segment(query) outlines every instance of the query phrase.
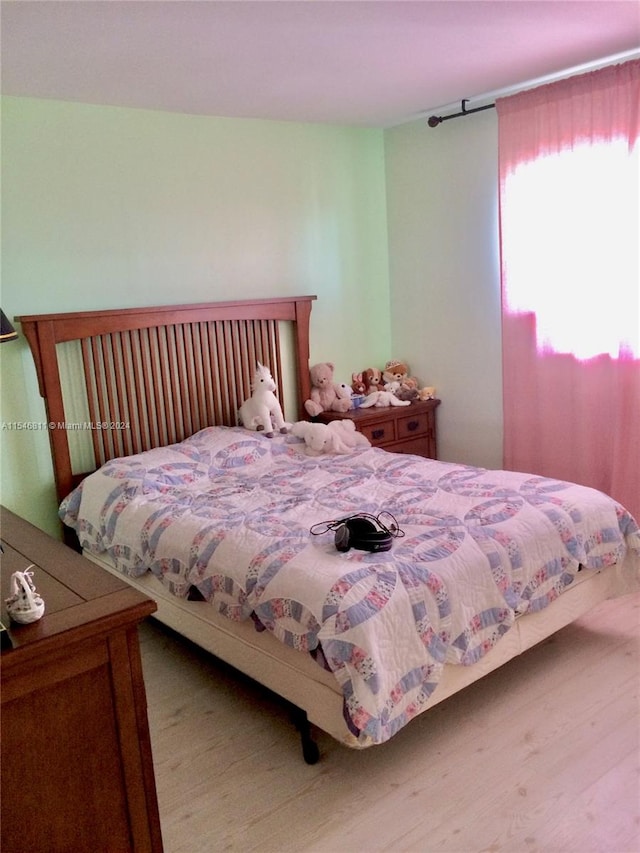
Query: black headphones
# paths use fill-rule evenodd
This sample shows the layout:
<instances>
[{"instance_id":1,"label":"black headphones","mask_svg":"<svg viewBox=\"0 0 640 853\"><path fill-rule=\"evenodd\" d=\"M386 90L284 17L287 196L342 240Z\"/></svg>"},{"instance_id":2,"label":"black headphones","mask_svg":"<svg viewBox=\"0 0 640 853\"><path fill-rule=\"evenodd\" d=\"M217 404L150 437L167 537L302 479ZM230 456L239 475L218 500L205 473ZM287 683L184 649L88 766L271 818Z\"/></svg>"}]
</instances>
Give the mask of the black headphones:
<instances>
[{"instance_id":1,"label":"black headphones","mask_svg":"<svg viewBox=\"0 0 640 853\"><path fill-rule=\"evenodd\" d=\"M335 530L334 544L338 551L345 552L352 548L372 552L383 552L391 549L393 538L404 537L404 533L399 527L394 517L389 513L385 511L376 516L365 513L357 514L343 519L321 522L312 526L310 532L314 535L319 535L330 530ZM391 521L387 524L381 521L381 516L388 516Z\"/></svg>"}]
</instances>

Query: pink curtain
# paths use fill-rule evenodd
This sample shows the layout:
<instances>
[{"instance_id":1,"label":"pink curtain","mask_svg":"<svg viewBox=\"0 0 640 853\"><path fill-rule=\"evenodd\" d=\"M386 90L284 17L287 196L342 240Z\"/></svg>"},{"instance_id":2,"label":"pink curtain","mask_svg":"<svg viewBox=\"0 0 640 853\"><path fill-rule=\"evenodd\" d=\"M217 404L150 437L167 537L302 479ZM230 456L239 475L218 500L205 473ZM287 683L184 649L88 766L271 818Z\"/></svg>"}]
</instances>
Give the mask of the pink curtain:
<instances>
[{"instance_id":1,"label":"pink curtain","mask_svg":"<svg viewBox=\"0 0 640 853\"><path fill-rule=\"evenodd\" d=\"M540 342L540 319L535 311L513 306L513 293L523 266L514 253L530 250L538 259L545 250L534 229L519 236L518 246L504 236L513 226L513 187L518 170L561 152L576 152L587 144L625 142L624 152L637 152L640 129L640 61L633 61L564 80L498 100L502 288L503 312L504 467L580 483L607 492L640 519L640 341L621 341L618 352L594 353L585 358ZM618 317L636 316L640 327L640 286L635 271L623 299L616 294ZM582 281L572 281L570 260L559 288L567 286L577 329L581 322L579 294ZM598 291L603 305L613 298L607 280L601 280ZM549 216L558 202L552 189L543 203ZM584 252L599 252L598 240L585 240ZM561 253L564 241L564 223L553 250ZM613 204L606 214L613 218L620 213ZM637 264L639 238L636 230L634 240ZM640 193L637 172L629 174L636 179L635 194ZM567 239L572 222L566 221ZM556 265L552 255L548 265Z\"/></svg>"}]
</instances>

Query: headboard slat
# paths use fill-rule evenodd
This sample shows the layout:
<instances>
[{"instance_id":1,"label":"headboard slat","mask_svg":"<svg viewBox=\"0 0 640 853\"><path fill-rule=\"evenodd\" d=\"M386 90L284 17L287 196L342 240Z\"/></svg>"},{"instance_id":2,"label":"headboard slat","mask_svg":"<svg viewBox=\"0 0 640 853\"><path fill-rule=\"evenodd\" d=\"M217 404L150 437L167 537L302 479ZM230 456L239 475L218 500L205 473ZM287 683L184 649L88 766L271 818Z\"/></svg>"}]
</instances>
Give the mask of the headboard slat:
<instances>
[{"instance_id":1,"label":"headboard slat","mask_svg":"<svg viewBox=\"0 0 640 853\"><path fill-rule=\"evenodd\" d=\"M209 425L235 425L239 406L249 396L251 379L258 360L270 368L276 381L283 407L285 368L297 395L295 417L305 418L303 403L309 396L309 320L313 295L300 297L29 316L18 317L33 354L41 394L45 399L48 420L60 425L67 421L56 344L79 340L78 369L83 378L88 415L93 425L90 441L84 436L94 458L94 468L117 456L128 455L155 447L174 443ZM73 470L68 433L74 426L49 430L58 498L64 497L83 475ZM281 344L282 322L293 329L293 352L289 353ZM115 425L115 428L95 428L97 424Z\"/></svg>"},{"instance_id":2,"label":"headboard slat","mask_svg":"<svg viewBox=\"0 0 640 853\"><path fill-rule=\"evenodd\" d=\"M127 420L132 425L129 433L130 453L139 453L143 447L138 409L138 405L144 415L145 409L144 393L140 394L141 385L137 377L140 365L140 341L138 332L130 331L122 332L123 346L123 354L125 366L125 383L127 406Z\"/></svg>"},{"instance_id":3,"label":"headboard slat","mask_svg":"<svg viewBox=\"0 0 640 853\"><path fill-rule=\"evenodd\" d=\"M92 339L81 339L81 348L84 374L87 391L87 399L90 421L95 424L99 421L99 412L96 405L94 373L95 375L95 365L93 357ZM94 453L94 459L98 460L102 459L100 437L98 430L91 430L91 435Z\"/></svg>"},{"instance_id":4,"label":"headboard slat","mask_svg":"<svg viewBox=\"0 0 640 853\"><path fill-rule=\"evenodd\" d=\"M202 372L202 386L201 390L203 395L203 409L205 417L205 423L217 423L216 414L216 404L213 392L213 384L211 378L212 369L215 352L209 336L209 323L200 323L200 348L203 353L208 353L208 357L203 359L199 362Z\"/></svg>"}]
</instances>

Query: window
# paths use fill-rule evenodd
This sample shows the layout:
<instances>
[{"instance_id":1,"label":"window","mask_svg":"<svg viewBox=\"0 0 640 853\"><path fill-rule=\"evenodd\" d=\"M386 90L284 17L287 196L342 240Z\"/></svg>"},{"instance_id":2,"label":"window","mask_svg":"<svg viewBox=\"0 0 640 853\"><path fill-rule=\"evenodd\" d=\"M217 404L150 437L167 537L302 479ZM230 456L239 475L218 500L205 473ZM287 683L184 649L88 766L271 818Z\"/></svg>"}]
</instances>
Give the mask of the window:
<instances>
[{"instance_id":1,"label":"window","mask_svg":"<svg viewBox=\"0 0 640 853\"><path fill-rule=\"evenodd\" d=\"M640 188L638 146L630 154L626 140L584 144L519 165L506 179L503 206L502 251L509 272L505 295L505 309L512 313L534 312L536 320L536 344L539 352L550 351L574 355L582 360L605 353L616 359L620 354L640 358L640 303L639 196Z\"/></svg>"}]
</instances>

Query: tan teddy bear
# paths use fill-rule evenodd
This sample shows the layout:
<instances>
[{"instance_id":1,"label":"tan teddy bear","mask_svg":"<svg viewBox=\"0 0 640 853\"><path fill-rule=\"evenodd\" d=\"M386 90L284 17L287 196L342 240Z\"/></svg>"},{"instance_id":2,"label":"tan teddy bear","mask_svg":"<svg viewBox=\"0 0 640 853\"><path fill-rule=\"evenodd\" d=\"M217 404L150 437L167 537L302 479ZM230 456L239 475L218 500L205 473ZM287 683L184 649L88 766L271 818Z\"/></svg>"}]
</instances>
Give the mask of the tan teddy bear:
<instances>
[{"instance_id":1,"label":"tan teddy bear","mask_svg":"<svg viewBox=\"0 0 640 853\"><path fill-rule=\"evenodd\" d=\"M390 360L385 365L383 373L383 380L385 384L385 390L388 390L395 394L399 399L412 401L419 398L418 385L417 380L409 375L409 368L407 364L398 360Z\"/></svg>"},{"instance_id":2,"label":"tan teddy bear","mask_svg":"<svg viewBox=\"0 0 640 853\"><path fill-rule=\"evenodd\" d=\"M419 384L416 378L409 376L409 368L407 364L398 360L390 360L385 364L385 368L383 372L383 377L385 384L385 390L392 391L399 399L418 400L423 401L435 399L436 395L436 388L432 386L419 387Z\"/></svg>"},{"instance_id":3,"label":"tan teddy bear","mask_svg":"<svg viewBox=\"0 0 640 853\"><path fill-rule=\"evenodd\" d=\"M337 384L333 382L334 364L327 362L314 365L310 368L311 387L310 398L304 403L305 409L310 416L314 417L324 411L347 412L351 406L351 400L340 396Z\"/></svg>"}]
</instances>

